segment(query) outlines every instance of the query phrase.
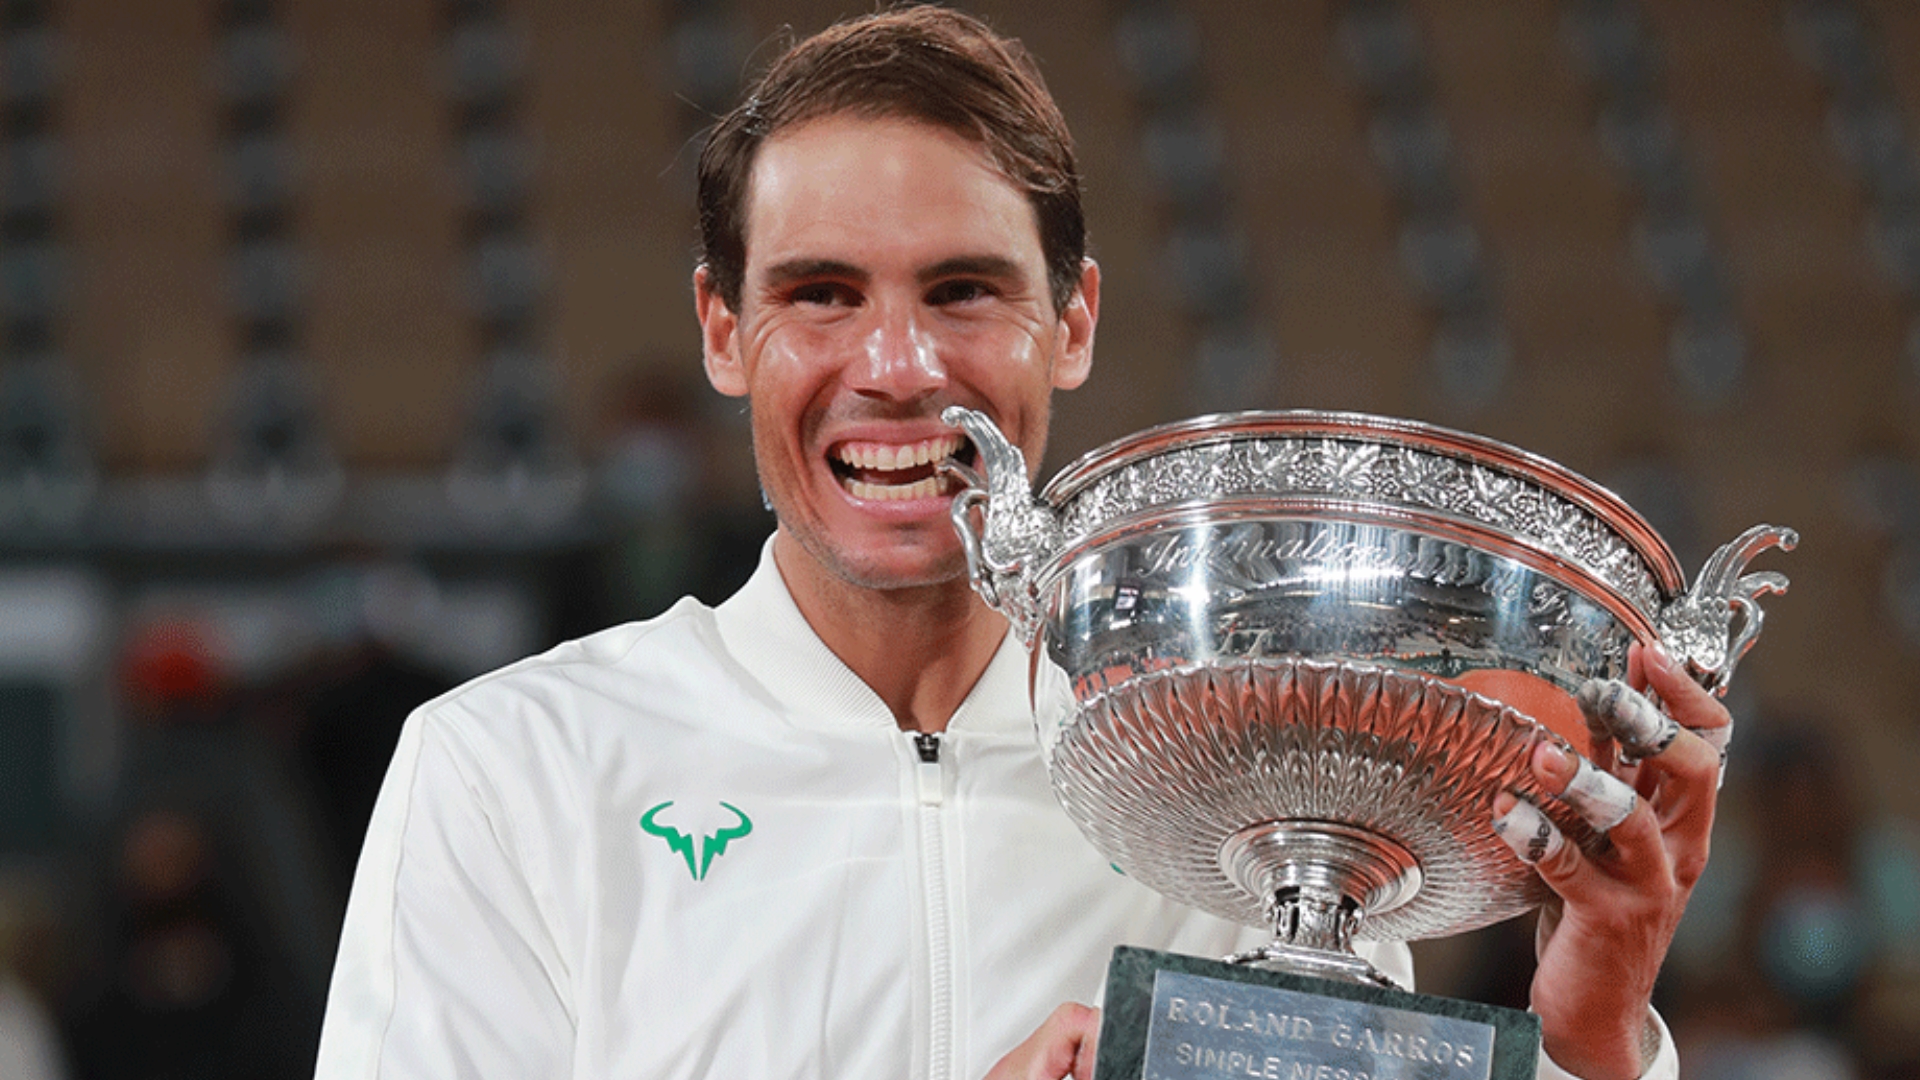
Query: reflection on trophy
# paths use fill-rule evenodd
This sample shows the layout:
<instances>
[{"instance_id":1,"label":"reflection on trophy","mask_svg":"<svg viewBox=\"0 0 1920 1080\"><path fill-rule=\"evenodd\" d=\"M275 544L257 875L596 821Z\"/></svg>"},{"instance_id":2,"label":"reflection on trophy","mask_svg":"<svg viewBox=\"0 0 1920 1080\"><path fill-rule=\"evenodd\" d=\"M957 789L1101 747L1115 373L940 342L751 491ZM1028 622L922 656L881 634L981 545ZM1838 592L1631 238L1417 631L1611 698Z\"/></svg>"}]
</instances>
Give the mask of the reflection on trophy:
<instances>
[{"instance_id":1,"label":"reflection on trophy","mask_svg":"<svg viewBox=\"0 0 1920 1080\"><path fill-rule=\"evenodd\" d=\"M1488 827L1492 796L1507 789L1541 806L1568 839L1591 846L1606 838L1537 788L1526 763L1537 741L1556 738L1589 757L1595 748L1572 694L1591 678L1625 678L1630 644L1659 645L1717 692L1761 630L1760 595L1786 589L1780 574L1743 572L1755 554L1797 542L1791 529L1758 526L1717 551L1689 590L1670 550L1642 518L1611 492L1549 461L1495 441L1407 421L1316 411L1211 416L1147 430L1090 453L1032 495L1024 457L983 414L952 407L943 418L969 435L980 456L953 508L976 590L1011 621L1033 651L1032 692L1041 747L1059 800L1089 839L1124 873L1170 897L1244 925L1271 927L1272 944L1224 963L1119 950L1110 976L1100 1075L1199 1075L1228 1060L1333 1067L1361 1076L1532 1076L1539 1029L1526 1014L1398 992L1351 948L1356 939L1409 940L1463 932L1520 914L1544 900L1545 887ZM1243 1016L1266 1050L1224 1033L1210 1043L1155 1041L1155 1032L1205 1009L1208 1019Z\"/></svg>"}]
</instances>

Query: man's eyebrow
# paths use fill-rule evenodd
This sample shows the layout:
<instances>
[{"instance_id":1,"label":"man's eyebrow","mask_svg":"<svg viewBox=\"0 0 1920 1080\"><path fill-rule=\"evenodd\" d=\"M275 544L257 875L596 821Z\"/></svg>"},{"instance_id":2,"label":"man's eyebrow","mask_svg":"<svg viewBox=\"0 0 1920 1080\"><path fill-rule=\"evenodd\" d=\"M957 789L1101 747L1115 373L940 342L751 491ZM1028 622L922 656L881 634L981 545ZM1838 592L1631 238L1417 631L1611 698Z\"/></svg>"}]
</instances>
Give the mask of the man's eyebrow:
<instances>
[{"instance_id":1,"label":"man's eyebrow","mask_svg":"<svg viewBox=\"0 0 1920 1080\"><path fill-rule=\"evenodd\" d=\"M820 278L833 278L863 281L867 279L867 273L854 265L837 260L812 258L797 258L773 264L764 271L764 278L767 286L776 289L801 281Z\"/></svg>"},{"instance_id":2,"label":"man's eyebrow","mask_svg":"<svg viewBox=\"0 0 1920 1080\"><path fill-rule=\"evenodd\" d=\"M1007 257L989 254L959 256L948 258L923 269L916 275L923 283L951 277L981 277L1005 280L1024 280L1025 272L1019 263Z\"/></svg>"}]
</instances>

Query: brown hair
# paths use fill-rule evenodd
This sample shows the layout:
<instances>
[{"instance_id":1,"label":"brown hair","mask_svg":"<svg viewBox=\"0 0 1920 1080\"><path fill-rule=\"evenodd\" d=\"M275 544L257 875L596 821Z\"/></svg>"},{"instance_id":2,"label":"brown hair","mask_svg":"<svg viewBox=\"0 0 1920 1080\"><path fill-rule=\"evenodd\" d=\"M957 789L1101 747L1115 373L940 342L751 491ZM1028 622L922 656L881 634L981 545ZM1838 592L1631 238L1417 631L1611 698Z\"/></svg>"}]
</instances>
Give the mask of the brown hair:
<instances>
[{"instance_id":1,"label":"brown hair","mask_svg":"<svg viewBox=\"0 0 1920 1080\"><path fill-rule=\"evenodd\" d=\"M902 117L949 129L981 145L1000 172L1025 193L1033 205L1055 310L1064 310L1078 284L1086 245L1079 179L1071 137L1031 55L1018 41L1000 36L977 18L935 6L908 6L842 22L789 48L763 73L744 100L716 124L699 160L698 199L704 262L717 295L734 311L739 312L745 267L745 208L757 148L780 130L841 112L864 117Z\"/></svg>"}]
</instances>

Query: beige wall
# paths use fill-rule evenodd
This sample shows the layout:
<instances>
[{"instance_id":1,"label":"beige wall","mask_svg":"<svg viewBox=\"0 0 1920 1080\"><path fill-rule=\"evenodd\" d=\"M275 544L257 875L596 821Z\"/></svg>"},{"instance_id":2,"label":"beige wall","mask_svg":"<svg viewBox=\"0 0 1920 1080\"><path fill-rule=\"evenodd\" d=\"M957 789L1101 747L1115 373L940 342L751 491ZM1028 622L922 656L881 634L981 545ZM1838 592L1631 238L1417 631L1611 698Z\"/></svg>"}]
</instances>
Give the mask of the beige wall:
<instances>
[{"instance_id":1,"label":"beige wall","mask_svg":"<svg viewBox=\"0 0 1920 1080\"><path fill-rule=\"evenodd\" d=\"M1745 673L1763 703L1828 719L1857 736L1862 765L1908 813L1920 811L1920 792L1911 783L1920 644L1900 639L1879 590L1892 539L1863 529L1845 501L1848 463L1866 451L1920 463L1920 375L1899 353L1912 318L1862 243L1867 206L1824 131L1825 90L1786 47L1776 7L1673 0L1649 5L1667 58L1667 90L1697 163L1696 179L1752 344L1749 377L1735 401L1705 412L1678 399L1663 348L1667 317L1628 246L1632 203L1593 138L1594 96L1571 66L1554 9L1489 0L1427 0L1419 4L1468 207L1488 247L1515 362L1510 382L1490 409L1466 414L1440 400L1423 356L1432 320L1411 293L1394 255L1395 210L1364 146L1364 109L1336 57L1328 3L1194 2L1205 43L1208 95L1227 130L1234 204L1251 240L1262 311L1284 355L1276 399L1246 405L1351 408L1422 416L1507 438L1597 476L1649 457L1670 462L1700 493L1700 532L1716 543L1758 520L1795 524L1807 537L1800 553L1766 560L1793 575L1794 593L1771 603L1767 636ZM294 231L311 265L302 339L323 390L331 433L350 468L437 468L457 438L481 342L458 291L462 221L442 63L443 5L422 0L286 0L279 11L301 57L285 114L300 164ZM237 349L222 282L228 222L220 201L212 4L148 0L60 0L58 22L68 43L59 122L71 169L63 226L76 262L63 341L90 393L103 460L118 473L179 470L202 465ZM586 446L620 365L696 363L688 281L695 230L684 177L695 147L664 51L667 6L657 0L524 0L506 7L528 43L526 82L514 117L538 155L527 219L549 268L540 339L563 377L565 411ZM979 5L1033 46L1080 136L1094 236L1108 274L1095 380L1060 405L1053 460L1185 411L1192 336L1155 264L1165 225L1133 146L1136 111L1113 64L1110 5L1098 0ZM1908 3L1871 2L1912 134L1920 122L1920 17ZM804 33L865 2L744 0L736 6L745 42L759 44L785 23Z\"/></svg>"}]
</instances>

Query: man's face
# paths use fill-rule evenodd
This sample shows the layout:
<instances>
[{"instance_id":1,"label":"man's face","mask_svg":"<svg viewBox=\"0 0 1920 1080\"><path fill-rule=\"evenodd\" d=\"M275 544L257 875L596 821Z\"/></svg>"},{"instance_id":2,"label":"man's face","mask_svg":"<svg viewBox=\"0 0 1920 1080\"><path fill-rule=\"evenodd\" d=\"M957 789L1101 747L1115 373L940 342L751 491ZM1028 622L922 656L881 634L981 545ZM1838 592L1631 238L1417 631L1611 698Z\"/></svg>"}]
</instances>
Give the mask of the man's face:
<instances>
[{"instance_id":1,"label":"man's face","mask_svg":"<svg viewBox=\"0 0 1920 1080\"><path fill-rule=\"evenodd\" d=\"M720 392L750 397L757 465L784 535L827 571L862 588L901 588L951 580L965 569L948 510L955 487L934 470L939 459L971 449L938 419L943 407L957 404L984 411L1036 465L1044 448L1051 389L1076 387L1087 376L1098 297L1098 271L1088 262L1079 291L1063 313L1055 313L1032 206L975 144L943 129L904 120L831 116L781 132L760 147L746 207L746 259L740 311L728 310L701 273L695 280L709 377Z\"/></svg>"}]
</instances>

